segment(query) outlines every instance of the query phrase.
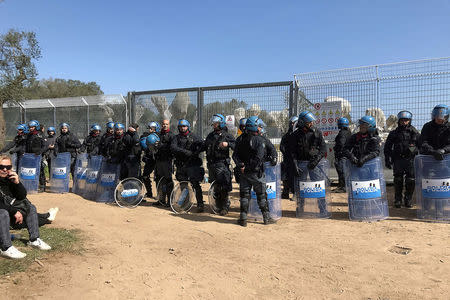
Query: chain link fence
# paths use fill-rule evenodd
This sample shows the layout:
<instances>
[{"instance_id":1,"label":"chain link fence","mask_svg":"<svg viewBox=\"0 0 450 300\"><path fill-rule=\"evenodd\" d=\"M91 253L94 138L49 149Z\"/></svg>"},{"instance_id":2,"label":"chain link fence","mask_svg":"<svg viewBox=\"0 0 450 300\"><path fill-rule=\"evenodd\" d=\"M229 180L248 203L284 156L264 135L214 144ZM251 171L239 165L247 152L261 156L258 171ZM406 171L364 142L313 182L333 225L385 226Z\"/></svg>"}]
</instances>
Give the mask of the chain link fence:
<instances>
[{"instance_id":1,"label":"chain link fence","mask_svg":"<svg viewBox=\"0 0 450 300\"><path fill-rule=\"evenodd\" d=\"M104 129L104 124L109 121L120 122L124 124L128 124L128 112L127 103L122 95L99 95L97 96L73 97L66 98L26 100L16 104L7 104L3 105L3 112L6 124L6 140L12 140L16 134L16 126L21 123L25 123L31 120L37 120L46 127L52 126L56 127L63 122L69 123L71 126L70 130L80 139L84 139L89 133L90 126L95 123L100 124Z\"/></svg>"}]
</instances>

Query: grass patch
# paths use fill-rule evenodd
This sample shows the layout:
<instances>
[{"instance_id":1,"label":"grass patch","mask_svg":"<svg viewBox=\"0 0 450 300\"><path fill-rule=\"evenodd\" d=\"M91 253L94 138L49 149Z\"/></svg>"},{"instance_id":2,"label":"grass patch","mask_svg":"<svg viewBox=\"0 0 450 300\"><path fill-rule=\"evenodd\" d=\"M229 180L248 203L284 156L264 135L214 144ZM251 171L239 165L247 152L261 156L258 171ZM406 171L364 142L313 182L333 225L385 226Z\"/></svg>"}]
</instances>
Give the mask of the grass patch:
<instances>
[{"instance_id":1,"label":"grass patch","mask_svg":"<svg viewBox=\"0 0 450 300\"><path fill-rule=\"evenodd\" d=\"M55 253L66 253L80 255L83 251L83 237L80 230L71 230L59 228L40 227L40 238L43 240L53 248L48 251L39 250L26 245L28 241L28 232L26 229L10 231L16 235L20 235L20 238L13 241L13 245L21 251L27 254L25 258L16 260L14 259L0 258L0 276L16 272L25 271L31 264L35 263L35 259L43 260L48 256Z\"/></svg>"}]
</instances>

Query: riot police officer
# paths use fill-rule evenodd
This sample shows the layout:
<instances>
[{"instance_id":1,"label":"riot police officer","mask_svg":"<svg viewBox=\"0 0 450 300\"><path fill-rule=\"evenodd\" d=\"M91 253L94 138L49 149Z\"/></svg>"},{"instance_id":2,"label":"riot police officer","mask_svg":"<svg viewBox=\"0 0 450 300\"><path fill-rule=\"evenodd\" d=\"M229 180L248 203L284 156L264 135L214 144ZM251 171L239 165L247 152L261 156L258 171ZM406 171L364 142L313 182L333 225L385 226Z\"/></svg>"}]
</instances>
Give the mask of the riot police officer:
<instances>
[{"instance_id":1,"label":"riot police officer","mask_svg":"<svg viewBox=\"0 0 450 300\"><path fill-rule=\"evenodd\" d=\"M264 162L268 162L272 165L270 166L274 166L277 164L278 158L278 154L276 149L272 142L270 140L266 135L266 129L265 131L266 124L260 119L258 130L259 135L263 138L265 146L265 153Z\"/></svg>"},{"instance_id":2,"label":"riot police officer","mask_svg":"<svg viewBox=\"0 0 450 300\"><path fill-rule=\"evenodd\" d=\"M66 152L69 152L71 155L71 160L70 171L73 178L74 174L74 169L78 150L81 146L81 144L77 137L70 131L70 125L67 123L60 123L60 135L56 138L55 147L55 154Z\"/></svg>"},{"instance_id":3,"label":"riot police officer","mask_svg":"<svg viewBox=\"0 0 450 300\"><path fill-rule=\"evenodd\" d=\"M156 148L145 148L144 153L142 157L142 161L144 162L144 167L142 175L142 180L146 188L147 192L146 196L151 198L153 197L152 186L150 175L154 171L156 163L155 154L157 153L155 152ZM148 131L143 133L140 138L141 140L147 138L150 134L154 133L159 134L161 128L158 122L152 121L147 124Z\"/></svg>"},{"instance_id":4,"label":"riot police officer","mask_svg":"<svg viewBox=\"0 0 450 300\"><path fill-rule=\"evenodd\" d=\"M46 160L48 168L50 175L51 169L51 165L52 159L56 157L55 151L56 135L56 131L55 127L51 126L47 128L47 135L45 139L44 140L44 149L45 149L42 155L42 160Z\"/></svg>"},{"instance_id":5,"label":"riot police officer","mask_svg":"<svg viewBox=\"0 0 450 300\"><path fill-rule=\"evenodd\" d=\"M99 154L105 157L107 157L107 143L111 141L111 137L115 136L114 135L114 129L115 123L111 121L110 121L106 123L106 131L101 137L99 144Z\"/></svg>"},{"instance_id":6,"label":"riot police officer","mask_svg":"<svg viewBox=\"0 0 450 300\"><path fill-rule=\"evenodd\" d=\"M348 141L344 148L344 153L345 157L349 159L351 163L358 167L362 167L366 162L380 155L380 144L381 140L378 134L376 127L376 122L373 116L363 116L359 121L359 132L352 135Z\"/></svg>"},{"instance_id":7,"label":"riot police officer","mask_svg":"<svg viewBox=\"0 0 450 300\"><path fill-rule=\"evenodd\" d=\"M263 218L264 225L276 223L270 216L266 192L266 183L264 170L265 148L264 140L259 133L259 128L262 124L257 116L252 116L247 119L244 133L237 139L234 153L233 154L233 159L240 172L240 216L237 222L239 225L247 227L247 217L252 186L256 194L258 205L261 211Z\"/></svg>"},{"instance_id":8,"label":"riot police officer","mask_svg":"<svg viewBox=\"0 0 450 300\"><path fill-rule=\"evenodd\" d=\"M160 187L162 195L160 195L157 204L159 203L165 206L170 206L170 196L173 189L173 182L172 178L173 168L173 156L170 148L173 140L175 136L170 130L170 121L166 119L161 122L161 129L159 135L160 140L157 146L157 150L154 156L156 161L155 166L155 181Z\"/></svg>"},{"instance_id":9,"label":"riot police officer","mask_svg":"<svg viewBox=\"0 0 450 300\"><path fill-rule=\"evenodd\" d=\"M450 153L450 123L448 122L449 118L449 107L444 104L439 104L434 107L432 113L432 120L426 123L423 127L421 132L420 141L420 154L431 155L437 160L444 160L444 155Z\"/></svg>"},{"instance_id":10,"label":"riot police officer","mask_svg":"<svg viewBox=\"0 0 450 300\"><path fill-rule=\"evenodd\" d=\"M20 124L16 127L17 133L17 134L12 141L5 145L0 151L0 153L10 152L8 153L10 154L17 153L17 157L20 158L20 157L24 152L25 144L28 131L26 124Z\"/></svg>"},{"instance_id":11,"label":"riot police officer","mask_svg":"<svg viewBox=\"0 0 450 300\"><path fill-rule=\"evenodd\" d=\"M241 118L239 121L239 125L238 136L242 135L241 134L245 132L245 130L247 118Z\"/></svg>"},{"instance_id":12,"label":"riot police officer","mask_svg":"<svg viewBox=\"0 0 450 300\"><path fill-rule=\"evenodd\" d=\"M94 156L99 154L99 147L101 139L100 133L101 131L101 126L97 124L93 124L90 129L90 133L89 134L84 140L81 146L80 151L81 153L85 152L90 156Z\"/></svg>"},{"instance_id":13,"label":"riot police officer","mask_svg":"<svg viewBox=\"0 0 450 300\"><path fill-rule=\"evenodd\" d=\"M40 156L45 150L45 142L42 136L41 132L40 123L36 120L31 120L28 124L29 132L26 139L25 144L25 153L32 153ZM42 158L41 161L41 171L39 175L39 180L40 188L43 189L45 188L45 175L44 171L42 167Z\"/></svg>"},{"instance_id":14,"label":"riot police officer","mask_svg":"<svg viewBox=\"0 0 450 300\"><path fill-rule=\"evenodd\" d=\"M136 178L140 178L141 172L141 165L140 165L142 149L141 148L139 136L138 131L139 126L135 123L129 125L127 132L124 135L123 139L124 149L124 159L121 165L121 173L120 180L132 177Z\"/></svg>"},{"instance_id":15,"label":"riot police officer","mask_svg":"<svg viewBox=\"0 0 450 300\"><path fill-rule=\"evenodd\" d=\"M398 127L389 133L384 147L385 165L387 168L391 169L393 163L393 168L395 195L394 207L400 208L402 204L403 192L403 187L405 184L404 206L408 208L412 207L411 202L415 186L414 165L414 158L418 153L419 132L411 125L412 119L412 114L408 111L400 111L397 116L398 120Z\"/></svg>"},{"instance_id":16,"label":"riot police officer","mask_svg":"<svg viewBox=\"0 0 450 300\"><path fill-rule=\"evenodd\" d=\"M345 157L344 152L344 148L351 135L351 132L349 128L349 122L348 118L340 117L337 122L339 131L335 139L335 145L333 149L334 150L335 160L334 164L338 175L338 187L333 191L335 192L342 193L346 192L345 182L344 167L344 161Z\"/></svg>"},{"instance_id":17,"label":"riot police officer","mask_svg":"<svg viewBox=\"0 0 450 300\"><path fill-rule=\"evenodd\" d=\"M190 123L184 119L180 119L178 122L178 128L179 134L176 135L171 144L171 150L175 158L176 172L176 179L179 181L190 181L196 193L197 207L197 212L204 212L204 205L202 192L200 184L204 177L205 172L202 166L202 160L199 155L203 151L204 145L203 146L204 141L194 134L190 132Z\"/></svg>"},{"instance_id":18,"label":"riot police officer","mask_svg":"<svg viewBox=\"0 0 450 300\"><path fill-rule=\"evenodd\" d=\"M219 214L224 216L228 213L230 204L228 196L229 193L232 189L230 165L230 149L234 150L235 146L235 139L228 131L226 126L225 117L219 113L212 116L210 123L214 130L205 138L205 145L208 173L210 182L215 182L215 190L214 190L217 208L219 209Z\"/></svg>"},{"instance_id":19,"label":"riot police officer","mask_svg":"<svg viewBox=\"0 0 450 300\"><path fill-rule=\"evenodd\" d=\"M281 195L282 199L289 199L289 192L294 193L294 175L292 158L291 153L288 152L288 142L294 130L294 126L298 120L298 116L292 116L289 121L288 131L282 136L280 144L280 150L282 154L283 158L281 165L281 175L283 183L283 189Z\"/></svg>"}]
</instances>

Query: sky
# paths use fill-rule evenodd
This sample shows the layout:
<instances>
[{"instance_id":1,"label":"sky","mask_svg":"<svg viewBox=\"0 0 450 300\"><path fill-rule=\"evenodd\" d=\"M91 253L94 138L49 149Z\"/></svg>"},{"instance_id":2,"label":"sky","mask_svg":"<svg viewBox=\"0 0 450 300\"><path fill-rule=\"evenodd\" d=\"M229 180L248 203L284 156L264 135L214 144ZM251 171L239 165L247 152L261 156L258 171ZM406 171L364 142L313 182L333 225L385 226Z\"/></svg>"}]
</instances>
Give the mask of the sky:
<instances>
[{"instance_id":1,"label":"sky","mask_svg":"<svg viewBox=\"0 0 450 300\"><path fill-rule=\"evenodd\" d=\"M6 33L10 28L35 32L42 51L42 58L36 63L40 79L52 77L97 82L105 94L124 94L133 91L293 80L293 74L420 59L450 56L450 0L360 1L244 1L108 1L80 0L76 1L44 0L0 0L0 34Z\"/></svg>"}]
</instances>

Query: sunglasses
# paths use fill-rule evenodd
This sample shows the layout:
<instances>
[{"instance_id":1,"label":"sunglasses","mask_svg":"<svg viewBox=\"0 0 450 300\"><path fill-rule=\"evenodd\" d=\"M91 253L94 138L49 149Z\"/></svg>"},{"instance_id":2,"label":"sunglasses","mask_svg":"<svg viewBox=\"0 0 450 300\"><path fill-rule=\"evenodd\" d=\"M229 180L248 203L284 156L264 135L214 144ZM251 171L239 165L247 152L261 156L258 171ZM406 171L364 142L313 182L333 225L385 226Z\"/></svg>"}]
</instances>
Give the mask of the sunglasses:
<instances>
[{"instance_id":1,"label":"sunglasses","mask_svg":"<svg viewBox=\"0 0 450 300\"><path fill-rule=\"evenodd\" d=\"M0 170L6 169L7 170L11 170L12 169L12 165L0 165Z\"/></svg>"}]
</instances>

